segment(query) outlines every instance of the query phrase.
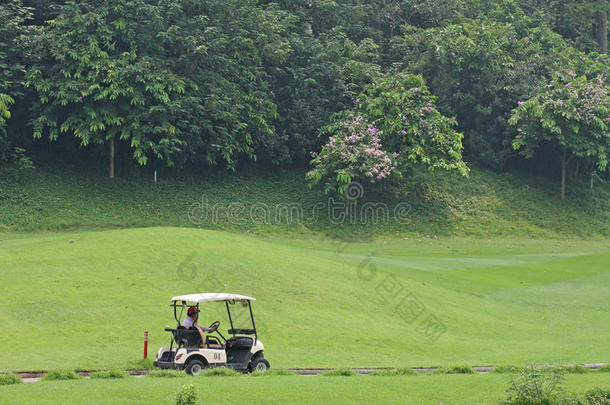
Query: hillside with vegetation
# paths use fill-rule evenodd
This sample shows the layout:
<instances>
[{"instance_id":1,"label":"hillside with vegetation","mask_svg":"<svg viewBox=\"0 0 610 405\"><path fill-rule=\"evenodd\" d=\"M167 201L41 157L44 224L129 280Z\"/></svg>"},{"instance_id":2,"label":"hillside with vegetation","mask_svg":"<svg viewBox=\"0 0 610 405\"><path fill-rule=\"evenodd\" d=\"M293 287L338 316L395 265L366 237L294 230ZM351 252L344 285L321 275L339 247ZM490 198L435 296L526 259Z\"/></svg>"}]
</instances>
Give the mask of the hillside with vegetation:
<instances>
[{"instance_id":1,"label":"hillside with vegetation","mask_svg":"<svg viewBox=\"0 0 610 405\"><path fill-rule=\"evenodd\" d=\"M0 169L4 179L0 192L0 231L55 231L157 226L175 226L246 232L262 235L285 234L326 235L343 239L382 236L406 237L416 235L431 237L467 236L480 237L506 236L563 239L583 238L592 239L607 238L610 234L610 185L597 180L592 184L584 179L574 179L571 191L563 201L557 194L555 183L543 178L517 173L498 174L488 170L473 169L467 181L458 174L438 172L417 171L396 186L369 194L364 192L360 201L333 198L307 186L303 170L289 169L272 173L255 170L238 174L218 172L161 177L155 183L152 173L138 173L112 180L104 176L58 166L46 166L16 178L13 171Z\"/></svg>"},{"instance_id":2,"label":"hillside with vegetation","mask_svg":"<svg viewBox=\"0 0 610 405\"><path fill-rule=\"evenodd\" d=\"M0 165L25 173L34 166L42 179L53 178L59 171L44 172L49 160L58 166L76 164L79 171L132 181L156 170L179 178L189 173L229 172L237 174L292 171L304 177L310 187L342 200L347 186L354 181L365 187L367 196L390 191L403 197L408 187L416 204L419 198L458 208L448 190L427 187L429 182L448 182L463 191L496 181L522 184L516 189L539 189L545 178L556 183L556 195L581 201L584 207L598 207L596 192L585 192L586 181L607 182L610 149L606 2L505 0L501 1L361 1L161 0L96 2L8 0L0 6ZM486 205L496 210L502 197L491 195ZM443 171L463 175L463 186ZM8 176L2 176L0 187L10 189ZM438 175L417 180L425 169ZM445 209L446 218L465 216ZM429 190L415 192L413 182ZM70 176L57 181L67 187Z\"/></svg>"}]
</instances>

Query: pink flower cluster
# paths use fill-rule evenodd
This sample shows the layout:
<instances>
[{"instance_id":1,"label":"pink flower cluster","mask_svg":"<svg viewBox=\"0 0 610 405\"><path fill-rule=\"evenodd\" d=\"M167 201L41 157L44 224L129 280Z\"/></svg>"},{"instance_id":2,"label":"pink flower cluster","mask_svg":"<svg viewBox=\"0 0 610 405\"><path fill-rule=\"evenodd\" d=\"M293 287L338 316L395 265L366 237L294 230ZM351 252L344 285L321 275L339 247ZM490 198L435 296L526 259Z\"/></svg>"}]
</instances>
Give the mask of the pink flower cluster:
<instances>
[{"instance_id":1,"label":"pink flower cluster","mask_svg":"<svg viewBox=\"0 0 610 405\"><path fill-rule=\"evenodd\" d=\"M367 178L372 182L384 179L390 176L392 172L396 170L396 159L399 154L395 152L391 156L383 150L378 128L374 124L367 124L359 114L353 119L349 119L341 123L320 154L316 155L312 153L314 160L314 165L324 172L328 172L329 177L334 178L337 170L350 173L353 178Z\"/></svg>"}]
</instances>

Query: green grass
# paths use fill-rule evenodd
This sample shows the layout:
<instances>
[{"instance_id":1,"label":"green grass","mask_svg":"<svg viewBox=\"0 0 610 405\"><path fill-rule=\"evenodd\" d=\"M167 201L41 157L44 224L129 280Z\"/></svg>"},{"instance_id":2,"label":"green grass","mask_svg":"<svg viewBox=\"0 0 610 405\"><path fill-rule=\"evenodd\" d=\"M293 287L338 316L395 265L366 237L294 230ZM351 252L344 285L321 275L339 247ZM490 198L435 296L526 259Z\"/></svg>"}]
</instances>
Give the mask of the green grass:
<instances>
[{"instance_id":1,"label":"green grass","mask_svg":"<svg viewBox=\"0 0 610 405\"><path fill-rule=\"evenodd\" d=\"M476 372L471 366L467 365L451 365L451 366L440 368L434 371L433 373L436 374L475 374Z\"/></svg>"},{"instance_id":2,"label":"green grass","mask_svg":"<svg viewBox=\"0 0 610 405\"><path fill-rule=\"evenodd\" d=\"M288 370L278 369L269 369L265 371L255 371L250 374L251 376L255 377L259 377L286 376L295 376L297 375L293 372Z\"/></svg>"},{"instance_id":3,"label":"green grass","mask_svg":"<svg viewBox=\"0 0 610 405\"><path fill-rule=\"evenodd\" d=\"M99 174L59 168L52 166L38 169L24 180L17 182L0 173L0 231L91 229L161 226L183 226L266 234L300 234L318 233L366 237L372 234L426 235L431 238L438 236L514 236L554 238L597 238L610 236L610 183L598 184L590 191L588 179L575 179L570 182L566 199L558 199L558 184L543 178L528 177L520 174L498 174L474 168L468 179L453 173L416 171L399 186L384 194L365 191L364 200L354 211L352 219L336 219L344 225L330 224L329 213L331 202L317 190L310 190L304 180L304 170L254 172L237 175L225 173L203 173L198 176L164 176L156 183L142 172L112 181ZM384 216L379 214L376 225L368 218L360 225L360 210L364 202L388 204L388 224L382 224ZM395 220L393 211L398 203L403 204L405 216L401 224ZM277 205L297 208L289 218ZM324 203L323 208L313 209L320 202Z\"/></svg>"},{"instance_id":4,"label":"green grass","mask_svg":"<svg viewBox=\"0 0 610 405\"><path fill-rule=\"evenodd\" d=\"M236 403L263 404L290 404L313 403L351 404L372 403L431 404L489 404L496 403L505 397L510 375L488 373L484 375L429 375L385 377L363 376L356 378L290 377L274 376L267 378L216 378L186 377L186 381L195 385L199 394L199 403L231 404ZM6 386L0 390L0 404L28 404L87 403L94 397L96 404L168 404L172 402L181 386L185 384L185 379L137 379L95 380L64 381ZM582 375L567 375L565 389L570 392L582 393L595 387L610 389L610 383L603 373L591 373Z\"/></svg>"},{"instance_id":5,"label":"green grass","mask_svg":"<svg viewBox=\"0 0 610 405\"><path fill-rule=\"evenodd\" d=\"M76 380L82 378L73 370L50 370L42 379L42 381L47 381L68 380Z\"/></svg>"},{"instance_id":6,"label":"green grass","mask_svg":"<svg viewBox=\"0 0 610 405\"><path fill-rule=\"evenodd\" d=\"M326 371L320 374L320 376L327 377L339 376L346 377L354 376L358 376L360 375L356 373L350 369L344 368L341 368L337 369Z\"/></svg>"},{"instance_id":7,"label":"green grass","mask_svg":"<svg viewBox=\"0 0 610 405\"><path fill-rule=\"evenodd\" d=\"M90 378L99 379L105 379L122 378L126 378L131 377L126 372L122 370L114 369L115 370L104 371L100 371L92 373L91 372Z\"/></svg>"},{"instance_id":8,"label":"green grass","mask_svg":"<svg viewBox=\"0 0 610 405\"><path fill-rule=\"evenodd\" d=\"M184 370L161 369L155 369L151 371L145 376L152 378L177 378L186 377L188 376Z\"/></svg>"},{"instance_id":9,"label":"green grass","mask_svg":"<svg viewBox=\"0 0 610 405\"><path fill-rule=\"evenodd\" d=\"M141 358L137 360L132 360L127 363L127 369L134 370L150 370L154 368L153 362L154 360L150 358Z\"/></svg>"},{"instance_id":10,"label":"green grass","mask_svg":"<svg viewBox=\"0 0 610 405\"><path fill-rule=\"evenodd\" d=\"M16 374L12 373L7 373L9 374L0 374L0 385L9 385L22 383L22 379Z\"/></svg>"},{"instance_id":11,"label":"green grass","mask_svg":"<svg viewBox=\"0 0 610 405\"><path fill-rule=\"evenodd\" d=\"M421 374L416 371L410 368L400 368L396 369L389 369L376 371L371 373L370 375L375 376L393 376L412 375L416 375Z\"/></svg>"},{"instance_id":12,"label":"green grass","mask_svg":"<svg viewBox=\"0 0 610 405\"><path fill-rule=\"evenodd\" d=\"M201 375L203 376L210 377L233 377L242 376L245 374L235 371L235 370L224 367L220 367L216 368L212 368L204 370Z\"/></svg>"},{"instance_id":13,"label":"green grass","mask_svg":"<svg viewBox=\"0 0 610 405\"><path fill-rule=\"evenodd\" d=\"M144 228L80 233L48 232L0 235L0 286L0 323L5 344L0 345L0 368L7 371L64 369L125 369L132 360L141 356L144 331L149 331L149 352L154 354L159 346L169 345L169 334L162 329L175 324L168 299L177 294L205 291L235 292L256 297L253 307L266 356L274 368L309 367L395 367L448 366L454 364L487 365L572 364L609 361L610 317L607 290L610 280L610 252L606 241L566 241L511 238L477 239L380 238L345 245L332 239L263 237L188 228ZM205 324L219 319L223 333L230 327L221 303L202 305L201 321ZM29 350L14 350L17 343Z\"/></svg>"}]
</instances>

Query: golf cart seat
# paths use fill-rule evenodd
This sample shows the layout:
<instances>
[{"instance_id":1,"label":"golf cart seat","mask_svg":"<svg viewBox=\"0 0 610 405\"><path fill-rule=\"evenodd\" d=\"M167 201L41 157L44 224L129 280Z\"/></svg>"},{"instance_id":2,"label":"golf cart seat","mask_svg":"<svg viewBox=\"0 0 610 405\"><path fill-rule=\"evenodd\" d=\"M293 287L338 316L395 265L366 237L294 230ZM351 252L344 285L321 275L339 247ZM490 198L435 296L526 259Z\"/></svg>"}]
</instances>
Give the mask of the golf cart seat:
<instances>
[{"instance_id":1,"label":"golf cart seat","mask_svg":"<svg viewBox=\"0 0 610 405\"><path fill-rule=\"evenodd\" d=\"M187 329L180 325L174 331L174 339L177 344L181 346L188 347L198 347L202 344L202 340L200 335L198 331L194 329Z\"/></svg>"},{"instance_id":2,"label":"golf cart seat","mask_svg":"<svg viewBox=\"0 0 610 405\"><path fill-rule=\"evenodd\" d=\"M187 329L183 326L179 325L173 332L175 342L179 345L185 347L198 347L198 348L202 345L202 341L201 336L197 330L193 328ZM208 348L217 349L224 349L224 345L220 344L220 343L216 337L208 336L206 339L207 341L205 346Z\"/></svg>"}]
</instances>

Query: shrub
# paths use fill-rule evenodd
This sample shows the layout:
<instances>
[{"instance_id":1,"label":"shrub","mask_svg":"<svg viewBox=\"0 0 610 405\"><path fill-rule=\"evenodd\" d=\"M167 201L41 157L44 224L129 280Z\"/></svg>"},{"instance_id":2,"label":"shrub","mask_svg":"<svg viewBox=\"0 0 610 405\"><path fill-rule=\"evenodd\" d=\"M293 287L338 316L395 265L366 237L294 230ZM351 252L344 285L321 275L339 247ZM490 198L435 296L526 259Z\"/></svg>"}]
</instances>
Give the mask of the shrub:
<instances>
[{"instance_id":1,"label":"shrub","mask_svg":"<svg viewBox=\"0 0 610 405\"><path fill-rule=\"evenodd\" d=\"M201 375L209 377L214 376L238 376L242 375L242 374L232 369L224 367L217 367L215 368L211 368L204 371Z\"/></svg>"},{"instance_id":2,"label":"shrub","mask_svg":"<svg viewBox=\"0 0 610 405\"><path fill-rule=\"evenodd\" d=\"M591 372L591 370L579 365L575 365L573 366L569 366L561 368L567 373L570 374L582 374Z\"/></svg>"},{"instance_id":3,"label":"shrub","mask_svg":"<svg viewBox=\"0 0 610 405\"><path fill-rule=\"evenodd\" d=\"M197 403L197 393L194 384L190 384L188 385L183 385L179 391L175 400L175 405L193 405Z\"/></svg>"},{"instance_id":4,"label":"shrub","mask_svg":"<svg viewBox=\"0 0 610 405\"><path fill-rule=\"evenodd\" d=\"M501 366L497 367L491 372L503 374L504 373L514 373L518 371L518 370L516 367L512 366Z\"/></svg>"},{"instance_id":5,"label":"shrub","mask_svg":"<svg viewBox=\"0 0 610 405\"><path fill-rule=\"evenodd\" d=\"M81 377L73 370L52 370L47 373L42 379L42 381L68 380L80 379Z\"/></svg>"},{"instance_id":6,"label":"shrub","mask_svg":"<svg viewBox=\"0 0 610 405\"><path fill-rule=\"evenodd\" d=\"M354 376L359 375L350 369L343 368L341 369L330 370L319 374L322 376Z\"/></svg>"},{"instance_id":7,"label":"shrub","mask_svg":"<svg viewBox=\"0 0 610 405\"><path fill-rule=\"evenodd\" d=\"M121 378L125 378L129 377L129 374L121 370L116 369L116 370L105 371L101 371L95 372L90 375L91 378L98 379L106 379Z\"/></svg>"},{"instance_id":8,"label":"shrub","mask_svg":"<svg viewBox=\"0 0 610 405\"><path fill-rule=\"evenodd\" d=\"M564 399L564 393L561 387L564 380L561 371L556 369L546 372L543 370L531 368L524 368L519 374L512 378L507 392L508 396L504 403L508 405L550 405L555 404Z\"/></svg>"},{"instance_id":9,"label":"shrub","mask_svg":"<svg viewBox=\"0 0 610 405\"><path fill-rule=\"evenodd\" d=\"M17 375L13 373L8 373L10 374L0 374L0 385L6 385L17 384L22 383L22 382L21 378Z\"/></svg>"},{"instance_id":10,"label":"shrub","mask_svg":"<svg viewBox=\"0 0 610 405\"><path fill-rule=\"evenodd\" d=\"M598 371L603 372L610 372L610 364L603 366L598 369Z\"/></svg>"},{"instance_id":11,"label":"shrub","mask_svg":"<svg viewBox=\"0 0 610 405\"><path fill-rule=\"evenodd\" d=\"M472 374L476 373L474 369L472 369L472 367L468 365L453 365L448 367L436 369L433 373L436 374Z\"/></svg>"},{"instance_id":12,"label":"shrub","mask_svg":"<svg viewBox=\"0 0 610 405\"><path fill-rule=\"evenodd\" d=\"M596 387L595 388L588 390L584 395L587 404L592 405L610 405L610 390L606 389L603 389Z\"/></svg>"},{"instance_id":13,"label":"shrub","mask_svg":"<svg viewBox=\"0 0 610 405\"><path fill-rule=\"evenodd\" d=\"M391 376L412 375L418 375L419 373L414 370L410 368L400 368L396 369L393 369L381 370L370 373L370 375L375 376Z\"/></svg>"},{"instance_id":14,"label":"shrub","mask_svg":"<svg viewBox=\"0 0 610 405\"><path fill-rule=\"evenodd\" d=\"M159 369L155 370L153 370L149 373L147 375L148 377L163 378L171 378L186 377L187 375L184 370Z\"/></svg>"}]
</instances>

